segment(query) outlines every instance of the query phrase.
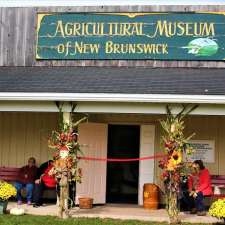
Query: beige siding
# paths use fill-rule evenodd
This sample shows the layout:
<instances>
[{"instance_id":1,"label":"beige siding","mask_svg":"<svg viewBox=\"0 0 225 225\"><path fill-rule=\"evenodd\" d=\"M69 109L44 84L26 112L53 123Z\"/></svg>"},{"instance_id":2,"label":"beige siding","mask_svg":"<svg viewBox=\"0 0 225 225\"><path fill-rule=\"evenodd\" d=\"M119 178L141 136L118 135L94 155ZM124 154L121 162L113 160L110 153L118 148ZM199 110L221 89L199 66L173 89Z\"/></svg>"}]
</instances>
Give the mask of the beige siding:
<instances>
[{"instance_id":1,"label":"beige siding","mask_svg":"<svg viewBox=\"0 0 225 225\"><path fill-rule=\"evenodd\" d=\"M38 164L50 158L51 154L47 146L47 140L48 136L52 129L57 128L57 113L29 113L11 112L13 113L5 112L1 112L0 115L0 166L16 166L18 167L24 165L29 157L34 156L37 160Z\"/></svg>"},{"instance_id":2,"label":"beige siding","mask_svg":"<svg viewBox=\"0 0 225 225\"><path fill-rule=\"evenodd\" d=\"M0 66L116 66L155 67L210 67L225 68L225 61L217 61L211 62L205 61L177 61L143 60L98 60L56 60L42 60L36 61L35 56L36 32L37 12L155 12L175 12L173 11L182 12L205 11L220 12L225 11L225 6L194 6L188 5L190 6L113 6L79 7L47 7L39 8L33 7L25 8L0 8Z\"/></svg>"},{"instance_id":3,"label":"beige siding","mask_svg":"<svg viewBox=\"0 0 225 225\"><path fill-rule=\"evenodd\" d=\"M28 157L32 156L36 157L38 163L42 162L48 159L51 155L47 145L47 138L52 129L57 128L57 113L44 113L0 112L0 166L20 166L26 163ZM186 127L185 131L187 135L196 132L196 136L192 139L215 140L215 163L206 165L209 169L211 173L225 175L225 116L191 116L186 121ZM154 124L156 127L155 146L156 152L162 152L162 148L160 146L160 138L161 132L159 123L159 119L163 119L163 116L116 114L91 114L89 120L91 122L126 124ZM157 160L155 165L155 182L161 185L160 178L161 171L157 166Z\"/></svg>"},{"instance_id":4,"label":"beige siding","mask_svg":"<svg viewBox=\"0 0 225 225\"><path fill-rule=\"evenodd\" d=\"M216 146L219 150L218 151L218 156L217 154L218 160L218 168L219 174L224 175L225 175L225 119L222 119L218 118L218 136L218 142Z\"/></svg>"},{"instance_id":5,"label":"beige siding","mask_svg":"<svg viewBox=\"0 0 225 225\"><path fill-rule=\"evenodd\" d=\"M220 150L221 152L220 146L218 146L219 137L218 135L219 129L218 117L195 117L187 119L187 123L186 128L187 134L195 133L196 135L192 138L198 140L204 139L202 140L215 140L215 150L216 148L215 157L215 163L206 164L206 165L212 173L217 174L219 173L219 169L218 164L219 166L218 158L218 154Z\"/></svg>"}]
</instances>

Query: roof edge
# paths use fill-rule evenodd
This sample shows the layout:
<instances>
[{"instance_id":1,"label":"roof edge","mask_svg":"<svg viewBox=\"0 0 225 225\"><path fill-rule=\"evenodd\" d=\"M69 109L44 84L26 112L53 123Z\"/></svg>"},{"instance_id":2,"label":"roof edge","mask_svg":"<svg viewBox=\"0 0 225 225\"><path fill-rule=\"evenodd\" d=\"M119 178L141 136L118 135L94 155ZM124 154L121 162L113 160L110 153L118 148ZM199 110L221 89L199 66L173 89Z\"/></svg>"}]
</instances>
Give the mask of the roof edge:
<instances>
[{"instance_id":1,"label":"roof edge","mask_svg":"<svg viewBox=\"0 0 225 225\"><path fill-rule=\"evenodd\" d=\"M65 0L13 0L8 0L6 1L1 1L0 4L1 7L39 7L48 6L46 7L55 6L64 6L62 7L70 6L68 7L75 6L116 6L120 5L125 6L138 6L142 5L146 6L151 5L149 6L156 5L206 5L204 6L210 5L214 5L216 6L225 4L224 0L206 0L201 2L197 2L194 0L188 0L190 1L182 0L174 0L171 2L166 1L168 0L160 0L162 1L154 0L149 1L143 0L135 0L129 1L129 4L127 1L123 0L118 3L117 1L111 0L94 0L96 1L90 0L77 1Z\"/></svg>"},{"instance_id":2,"label":"roof edge","mask_svg":"<svg viewBox=\"0 0 225 225\"><path fill-rule=\"evenodd\" d=\"M17 100L18 101L68 101L91 102L140 102L145 103L143 102L156 103L186 103L219 104L225 104L225 95L179 95L173 94L175 95L169 94L123 94L115 93L117 94L111 93L42 93L8 92L0 92L0 101L13 101Z\"/></svg>"}]
</instances>

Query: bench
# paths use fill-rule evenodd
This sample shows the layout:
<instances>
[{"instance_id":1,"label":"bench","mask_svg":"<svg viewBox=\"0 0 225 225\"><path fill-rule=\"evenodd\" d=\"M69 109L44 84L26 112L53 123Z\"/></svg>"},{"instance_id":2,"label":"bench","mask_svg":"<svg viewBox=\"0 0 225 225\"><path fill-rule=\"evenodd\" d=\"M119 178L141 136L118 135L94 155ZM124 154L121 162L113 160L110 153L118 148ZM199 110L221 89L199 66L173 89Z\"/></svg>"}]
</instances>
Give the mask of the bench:
<instances>
[{"instance_id":1,"label":"bench","mask_svg":"<svg viewBox=\"0 0 225 225\"><path fill-rule=\"evenodd\" d=\"M225 194L222 191L222 189L225 189L225 175L211 175L211 182L214 192L212 197L217 198L225 198Z\"/></svg>"},{"instance_id":2,"label":"bench","mask_svg":"<svg viewBox=\"0 0 225 225\"><path fill-rule=\"evenodd\" d=\"M12 183L16 181L17 181L17 178L18 180L20 168L4 167L0 167L0 180L3 180L7 182Z\"/></svg>"},{"instance_id":3,"label":"bench","mask_svg":"<svg viewBox=\"0 0 225 225\"><path fill-rule=\"evenodd\" d=\"M14 183L18 180L20 169L21 168L11 167L0 167L0 180L3 180L10 183ZM56 194L55 189L47 189L44 191L44 195L43 197L47 199L56 199Z\"/></svg>"}]
</instances>

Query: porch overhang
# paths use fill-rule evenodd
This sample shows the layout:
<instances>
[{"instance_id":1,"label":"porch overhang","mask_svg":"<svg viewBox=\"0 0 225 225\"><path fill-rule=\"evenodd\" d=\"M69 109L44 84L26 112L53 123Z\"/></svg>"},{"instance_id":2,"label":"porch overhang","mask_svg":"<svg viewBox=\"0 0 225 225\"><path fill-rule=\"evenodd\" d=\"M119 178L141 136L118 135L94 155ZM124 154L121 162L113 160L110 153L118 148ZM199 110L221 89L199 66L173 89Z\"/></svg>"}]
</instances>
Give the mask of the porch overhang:
<instances>
[{"instance_id":1,"label":"porch overhang","mask_svg":"<svg viewBox=\"0 0 225 225\"><path fill-rule=\"evenodd\" d=\"M169 103L137 102L109 102L81 101L71 101L76 103L75 112L80 113L90 113L99 114L103 113L108 114L156 114L167 114L165 109L167 104L173 104L174 113L180 111L181 103L175 103L167 102ZM35 100L37 101L32 100L32 101L28 100L24 101L20 100L21 101L15 100L3 100L5 101L0 100L0 111L11 112L58 112L58 109L54 101L45 101ZM221 116L225 115L225 104L199 104L199 107L190 114L195 115L217 115ZM64 101L63 112L70 112L71 108L70 104Z\"/></svg>"}]
</instances>

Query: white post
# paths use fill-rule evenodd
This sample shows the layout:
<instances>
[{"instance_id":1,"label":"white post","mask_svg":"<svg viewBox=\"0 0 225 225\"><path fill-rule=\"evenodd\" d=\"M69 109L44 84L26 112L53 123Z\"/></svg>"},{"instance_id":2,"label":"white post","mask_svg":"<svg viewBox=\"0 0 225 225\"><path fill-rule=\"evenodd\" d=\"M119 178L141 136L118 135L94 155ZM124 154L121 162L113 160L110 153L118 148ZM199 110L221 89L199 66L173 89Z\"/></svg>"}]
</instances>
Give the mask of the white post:
<instances>
[{"instance_id":1,"label":"white post","mask_svg":"<svg viewBox=\"0 0 225 225\"><path fill-rule=\"evenodd\" d=\"M70 112L63 112L63 119L64 123L70 123Z\"/></svg>"}]
</instances>

